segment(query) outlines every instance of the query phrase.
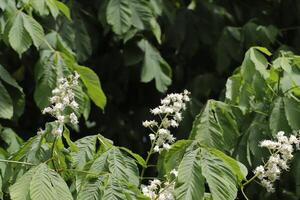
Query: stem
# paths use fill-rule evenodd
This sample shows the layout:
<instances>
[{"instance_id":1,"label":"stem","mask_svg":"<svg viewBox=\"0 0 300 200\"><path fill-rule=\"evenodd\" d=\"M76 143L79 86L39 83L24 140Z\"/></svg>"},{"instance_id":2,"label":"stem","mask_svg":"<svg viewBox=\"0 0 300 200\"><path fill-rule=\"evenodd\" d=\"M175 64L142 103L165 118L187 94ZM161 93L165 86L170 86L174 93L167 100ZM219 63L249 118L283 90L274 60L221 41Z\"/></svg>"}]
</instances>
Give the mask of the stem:
<instances>
[{"instance_id":1,"label":"stem","mask_svg":"<svg viewBox=\"0 0 300 200\"><path fill-rule=\"evenodd\" d=\"M46 39L44 40L45 44L49 47L49 49L55 52L56 51L49 43Z\"/></svg>"},{"instance_id":2,"label":"stem","mask_svg":"<svg viewBox=\"0 0 300 200\"><path fill-rule=\"evenodd\" d=\"M147 157L145 161L145 165L146 163L145 168L144 166L141 172L140 180L143 180L143 178L145 171L148 167L148 163L153 152L154 146L155 146L155 142L156 141L152 142L150 150L148 153Z\"/></svg>"},{"instance_id":3,"label":"stem","mask_svg":"<svg viewBox=\"0 0 300 200\"><path fill-rule=\"evenodd\" d=\"M51 157L53 166L55 170L57 170L55 165L54 158L53 160L54 155L55 145L57 140L57 136L55 136L52 146L51 153Z\"/></svg>"},{"instance_id":4,"label":"stem","mask_svg":"<svg viewBox=\"0 0 300 200\"><path fill-rule=\"evenodd\" d=\"M36 165L31 163L18 161L14 161L10 160L0 159L0 162L12 163L19 164L28 165L32 166L36 166Z\"/></svg>"},{"instance_id":5,"label":"stem","mask_svg":"<svg viewBox=\"0 0 300 200\"><path fill-rule=\"evenodd\" d=\"M153 131L155 135L155 141L154 139L151 145L150 149L146 158L145 163L146 164L144 168L143 166L142 172L141 170L140 181L144 180L143 179L143 178L145 171L148 167L148 163L150 159L152 154L153 154L153 150L155 146L156 141L157 141L158 132L159 128L160 130L163 124L163 121L170 115L166 114L163 118L159 115L160 119L161 119L161 123L160 124L157 128L157 129L156 133L151 127L151 131Z\"/></svg>"},{"instance_id":6,"label":"stem","mask_svg":"<svg viewBox=\"0 0 300 200\"><path fill-rule=\"evenodd\" d=\"M241 186L241 191L246 200L249 200L246 194L245 193L243 188L245 187L243 186Z\"/></svg>"},{"instance_id":7,"label":"stem","mask_svg":"<svg viewBox=\"0 0 300 200\"><path fill-rule=\"evenodd\" d=\"M247 185L253 181L256 177L260 175L261 174L257 174L255 175L250 179L244 183L243 182L242 187L246 186Z\"/></svg>"}]
</instances>

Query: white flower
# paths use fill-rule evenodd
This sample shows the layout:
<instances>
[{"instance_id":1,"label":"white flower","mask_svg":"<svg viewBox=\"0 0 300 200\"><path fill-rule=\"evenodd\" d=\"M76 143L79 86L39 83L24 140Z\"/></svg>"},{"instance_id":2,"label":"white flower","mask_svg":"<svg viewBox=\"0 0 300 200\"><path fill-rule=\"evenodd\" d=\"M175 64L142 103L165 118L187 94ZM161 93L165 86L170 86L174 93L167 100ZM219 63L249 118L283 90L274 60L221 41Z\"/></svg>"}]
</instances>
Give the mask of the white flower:
<instances>
[{"instance_id":1,"label":"white flower","mask_svg":"<svg viewBox=\"0 0 300 200\"><path fill-rule=\"evenodd\" d=\"M174 175L176 178L178 175L178 171L176 169L172 169L174 170L171 170L170 174Z\"/></svg>"},{"instance_id":2,"label":"white flower","mask_svg":"<svg viewBox=\"0 0 300 200\"><path fill-rule=\"evenodd\" d=\"M50 113L54 110L50 107L45 107L47 108L44 108L42 112L43 114Z\"/></svg>"},{"instance_id":3,"label":"white flower","mask_svg":"<svg viewBox=\"0 0 300 200\"><path fill-rule=\"evenodd\" d=\"M147 120L143 122L143 126L146 127L152 127L157 126L157 122L153 120L149 121Z\"/></svg>"},{"instance_id":4,"label":"white flower","mask_svg":"<svg viewBox=\"0 0 300 200\"><path fill-rule=\"evenodd\" d=\"M151 113L155 115L161 114L162 113L161 109L157 108L153 108L155 109L150 110Z\"/></svg>"},{"instance_id":5,"label":"white flower","mask_svg":"<svg viewBox=\"0 0 300 200\"><path fill-rule=\"evenodd\" d=\"M69 117L70 117L70 122L75 125L78 124L78 119L76 115L74 114L76 113L71 113Z\"/></svg>"},{"instance_id":6,"label":"white flower","mask_svg":"<svg viewBox=\"0 0 300 200\"><path fill-rule=\"evenodd\" d=\"M163 148L166 150L168 150L172 147L167 143L163 143Z\"/></svg>"},{"instance_id":7,"label":"white flower","mask_svg":"<svg viewBox=\"0 0 300 200\"><path fill-rule=\"evenodd\" d=\"M73 100L70 105L72 105L70 106L74 109L78 109L79 107L78 103L77 102Z\"/></svg>"},{"instance_id":8,"label":"white flower","mask_svg":"<svg viewBox=\"0 0 300 200\"><path fill-rule=\"evenodd\" d=\"M158 130L158 134L161 135L166 135L170 133L170 131L166 129L162 128Z\"/></svg>"},{"instance_id":9,"label":"white flower","mask_svg":"<svg viewBox=\"0 0 300 200\"><path fill-rule=\"evenodd\" d=\"M153 150L155 151L153 152L160 152L160 150L159 146L156 145Z\"/></svg>"},{"instance_id":10,"label":"white flower","mask_svg":"<svg viewBox=\"0 0 300 200\"><path fill-rule=\"evenodd\" d=\"M59 128L52 130L52 134L57 137L61 137L62 135L63 130L62 127L59 127Z\"/></svg>"},{"instance_id":11,"label":"white flower","mask_svg":"<svg viewBox=\"0 0 300 200\"><path fill-rule=\"evenodd\" d=\"M42 113L45 114L49 114L56 118L60 128L57 129L52 131L52 134L56 136L61 136L61 135L63 131L63 126L62 126L65 122L66 120L64 119L69 118L71 123L73 124L77 124L78 122L77 116L73 113L69 114L68 115L69 109L68 110L65 108L78 109L79 106L75 100L75 96L74 89L77 86L78 82L79 75L76 71L74 74L75 75L71 75L67 78L61 77L63 78L59 78L58 83L59 85L54 89L52 91L53 96L49 98L51 105L43 109Z\"/></svg>"},{"instance_id":12,"label":"white flower","mask_svg":"<svg viewBox=\"0 0 300 200\"><path fill-rule=\"evenodd\" d=\"M58 118L57 119L59 123L64 123L65 117L66 116L60 115L56 117Z\"/></svg>"},{"instance_id":13,"label":"white flower","mask_svg":"<svg viewBox=\"0 0 300 200\"><path fill-rule=\"evenodd\" d=\"M294 145L295 145L299 144L299 140L295 135L291 135L290 137L285 136L285 134L283 131L279 131L276 136L277 141L267 140L262 141L260 144L261 147L265 147L269 149L272 154L269 158L265 165L266 166L258 166L254 171L254 173L259 177L257 178L261 179L261 184L265 187L268 192L274 192L273 182L275 182L278 178L279 180L280 175L282 172L282 170L287 170L289 169L288 162L289 161L293 158Z\"/></svg>"},{"instance_id":14,"label":"white flower","mask_svg":"<svg viewBox=\"0 0 300 200\"><path fill-rule=\"evenodd\" d=\"M272 183L271 182L264 179L261 181L261 184L266 188L268 192L274 192L274 188Z\"/></svg>"},{"instance_id":15,"label":"white flower","mask_svg":"<svg viewBox=\"0 0 300 200\"><path fill-rule=\"evenodd\" d=\"M63 111L65 107L65 105L61 103L57 103L54 107L55 110L59 111Z\"/></svg>"},{"instance_id":16,"label":"white flower","mask_svg":"<svg viewBox=\"0 0 300 200\"><path fill-rule=\"evenodd\" d=\"M191 94L186 90L182 93L172 93L168 95L163 99L161 101L161 105L153 109L150 109L150 112L154 115L159 115L160 121L160 125L156 120L149 121L147 120L143 122L143 126L147 128L151 128L151 130L156 134L150 134L149 136L151 141L155 141L154 147L153 151L159 153L164 150L168 150L171 148L171 144L175 142L176 138L172 135L170 129L175 128L179 126L179 122L182 121L182 111L186 108L185 104L191 99L187 96Z\"/></svg>"},{"instance_id":17,"label":"white flower","mask_svg":"<svg viewBox=\"0 0 300 200\"><path fill-rule=\"evenodd\" d=\"M153 134L149 134L149 137L151 141L155 140L155 135Z\"/></svg>"},{"instance_id":18,"label":"white flower","mask_svg":"<svg viewBox=\"0 0 300 200\"><path fill-rule=\"evenodd\" d=\"M175 120L171 120L170 122L170 126L175 128L179 126L178 122Z\"/></svg>"},{"instance_id":19,"label":"white flower","mask_svg":"<svg viewBox=\"0 0 300 200\"><path fill-rule=\"evenodd\" d=\"M265 172L264 167L261 165L257 167L256 168L254 171L255 174L260 174L258 173L263 174Z\"/></svg>"}]
</instances>

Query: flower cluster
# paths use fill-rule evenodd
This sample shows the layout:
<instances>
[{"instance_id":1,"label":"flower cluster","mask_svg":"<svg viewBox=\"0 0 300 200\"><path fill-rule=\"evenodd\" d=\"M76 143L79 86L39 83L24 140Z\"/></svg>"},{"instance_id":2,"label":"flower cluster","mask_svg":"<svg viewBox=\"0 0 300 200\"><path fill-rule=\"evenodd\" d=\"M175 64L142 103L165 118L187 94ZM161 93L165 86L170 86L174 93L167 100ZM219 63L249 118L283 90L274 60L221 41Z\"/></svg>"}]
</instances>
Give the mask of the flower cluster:
<instances>
[{"instance_id":1,"label":"flower cluster","mask_svg":"<svg viewBox=\"0 0 300 200\"><path fill-rule=\"evenodd\" d=\"M143 185L141 186L142 192L144 195L148 197L152 200L175 200L175 198L173 194L174 192L175 183L174 181L168 182L170 181L167 181L163 183L159 180L157 179L155 179L148 182L151 183L147 186ZM176 178L178 173L177 170L173 169L170 173L171 174Z\"/></svg>"},{"instance_id":2,"label":"flower cluster","mask_svg":"<svg viewBox=\"0 0 300 200\"><path fill-rule=\"evenodd\" d=\"M160 153L163 149L168 150L170 149L170 144L174 143L176 138L170 133L170 128L175 128L179 126L179 124L182 120L182 111L186 109L186 103L191 100L189 97L190 93L186 90L182 93L172 93L168 95L163 99L161 101L161 105L155 108L150 110L153 115L160 117L160 125L156 120L146 121L143 122L143 126L150 129L153 132L149 136L151 141L154 146L153 150Z\"/></svg>"},{"instance_id":3,"label":"flower cluster","mask_svg":"<svg viewBox=\"0 0 300 200\"><path fill-rule=\"evenodd\" d=\"M294 145L296 145L296 148L299 149L300 140L294 135L287 137L283 131L279 131L276 136L277 141L267 140L262 141L259 146L263 147L268 148L272 154L264 166L260 165L254 171L255 175L260 179L262 185L266 188L268 192L274 192L273 184L280 176L282 170L288 170L289 168L288 163L293 157Z\"/></svg>"},{"instance_id":4,"label":"flower cluster","mask_svg":"<svg viewBox=\"0 0 300 200\"><path fill-rule=\"evenodd\" d=\"M49 114L56 118L56 122L59 124L59 128L56 129L52 131L54 136L61 136L63 129L63 124L67 122L69 122L74 125L78 125L78 119L75 113L73 112L66 112L67 108L70 108L70 110L75 110L79 108L78 104L75 100L74 88L78 85L79 74L76 71L75 74L71 75L67 78L62 78L58 80L58 86L54 89L52 91L52 95L53 95L50 99L51 106L50 104L50 106L43 109L42 113L45 114Z\"/></svg>"}]
</instances>

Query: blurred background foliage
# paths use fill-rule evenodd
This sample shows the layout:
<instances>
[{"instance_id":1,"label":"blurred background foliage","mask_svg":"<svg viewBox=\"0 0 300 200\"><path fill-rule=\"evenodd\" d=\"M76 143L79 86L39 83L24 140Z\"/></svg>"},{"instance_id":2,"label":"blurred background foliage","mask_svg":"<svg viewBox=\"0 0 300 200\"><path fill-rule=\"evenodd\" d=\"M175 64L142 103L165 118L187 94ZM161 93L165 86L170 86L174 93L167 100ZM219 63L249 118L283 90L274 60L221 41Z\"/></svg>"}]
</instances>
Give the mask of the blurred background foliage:
<instances>
[{"instance_id":1,"label":"blurred background foliage","mask_svg":"<svg viewBox=\"0 0 300 200\"><path fill-rule=\"evenodd\" d=\"M150 118L149 109L158 105L160 100L166 93L177 92L187 89L191 91L193 100L185 114L185 120L177 132L177 138L187 137L189 133L195 116L209 98L223 99L225 82L228 77L241 63L247 49L252 46L263 46L274 52L280 49L289 49L299 54L300 42L299 38L300 30L299 22L300 2L296 0L141 0L70 0L62 1L70 8L72 21L68 19L67 14L57 16L51 8L37 9L25 0L21 0L16 3L23 5L27 13L41 24L46 34L55 31L69 48L75 53L77 62L94 70L100 78L102 88L108 100L104 112L92 103L90 117L86 120L81 118L80 131L74 131L71 138L76 139L89 134L100 133L114 141L117 145L129 147L136 152L146 152L145 145L149 145L147 138L148 134L142 126L140 122ZM35 82L34 68L39 59L39 53L33 46L23 53L11 47L3 37L0 41L0 62L17 81L24 91L26 97L24 113L18 118L11 120L0 119L2 126L12 127L24 140L36 134L37 129L43 125L48 119L41 112L34 100ZM5 36L5 17L2 11L9 0L0 0L0 34Z\"/></svg>"}]
</instances>

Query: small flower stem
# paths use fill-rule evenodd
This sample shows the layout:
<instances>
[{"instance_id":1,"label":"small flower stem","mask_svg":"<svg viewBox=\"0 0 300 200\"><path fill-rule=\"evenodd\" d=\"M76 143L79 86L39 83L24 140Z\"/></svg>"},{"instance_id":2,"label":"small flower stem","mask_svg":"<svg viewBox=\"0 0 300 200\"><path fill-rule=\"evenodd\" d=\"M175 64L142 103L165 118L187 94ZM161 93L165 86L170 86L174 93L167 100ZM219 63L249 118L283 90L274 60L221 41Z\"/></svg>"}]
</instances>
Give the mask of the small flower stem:
<instances>
[{"instance_id":1,"label":"small flower stem","mask_svg":"<svg viewBox=\"0 0 300 200\"><path fill-rule=\"evenodd\" d=\"M246 186L247 185L252 182L255 178L259 176L261 174L257 174L255 175L247 181L241 185L243 186L242 187Z\"/></svg>"}]
</instances>

